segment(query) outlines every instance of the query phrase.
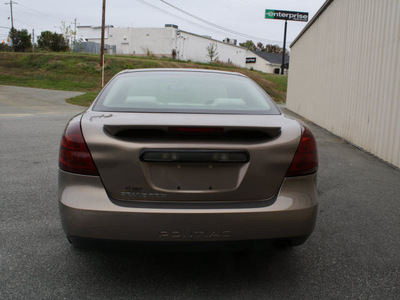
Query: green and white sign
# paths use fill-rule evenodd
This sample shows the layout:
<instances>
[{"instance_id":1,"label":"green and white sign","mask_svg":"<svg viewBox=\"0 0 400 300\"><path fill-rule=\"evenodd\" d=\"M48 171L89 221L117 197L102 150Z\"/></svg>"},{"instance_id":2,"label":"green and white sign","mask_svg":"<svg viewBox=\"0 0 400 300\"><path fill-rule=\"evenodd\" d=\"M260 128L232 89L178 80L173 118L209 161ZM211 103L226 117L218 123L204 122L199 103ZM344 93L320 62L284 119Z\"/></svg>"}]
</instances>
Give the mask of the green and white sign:
<instances>
[{"instance_id":1,"label":"green and white sign","mask_svg":"<svg viewBox=\"0 0 400 300\"><path fill-rule=\"evenodd\" d=\"M274 12L275 12L274 10L270 10L266 9L265 14L265 18L268 19L274 19Z\"/></svg>"},{"instance_id":2,"label":"green and white sign","mask_svg":"<svg viewBox=\"0 0 400 300\"><path fill-rule=\"evenodd\" d=\"M306 12L288 11L278 10L274 10L266 9L265 14L265 18L268 19L288 20L293 21L298 21L307 22L308 20L308 13Z\"/></svg>"}]
</instances>

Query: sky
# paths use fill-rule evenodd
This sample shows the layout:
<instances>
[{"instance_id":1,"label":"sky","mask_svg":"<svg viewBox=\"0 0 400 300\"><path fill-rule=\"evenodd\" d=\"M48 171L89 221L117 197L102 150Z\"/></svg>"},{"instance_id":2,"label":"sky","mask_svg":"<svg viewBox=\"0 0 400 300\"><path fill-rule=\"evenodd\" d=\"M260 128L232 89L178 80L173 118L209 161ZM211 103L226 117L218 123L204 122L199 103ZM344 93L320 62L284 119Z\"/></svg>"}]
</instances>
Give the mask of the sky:
<instances>
[{"instance_id":1,"label":"sky","mask_svg":"<svg viewBox=\"0 0 400 300\"><path fill-rule=\"evenodd\" d=\"M201 35L206 35L218 40L226 38L236 39L240 42L251 40L265 44L277 44L282 46L284 27L284 20L265 20L265 9L286 10L308 12L310 20L326 0L106 0L106 24L116 27L146 27L159 28L169 24L179 25L179 29ZM75 17L78 25L101 26L102 0L15 0L13 5L14 27L19 30L26 28L30 34L34 28L35 36L46 30L60 33L61 22L74 29ZM10 16L10 5L3 4L11 0L2 0L0 4L0 42L6 40L11 23ZM287 46L292 42L305 26L305 22L288 21L287 36Z\"/></svg>"}]
</instances>

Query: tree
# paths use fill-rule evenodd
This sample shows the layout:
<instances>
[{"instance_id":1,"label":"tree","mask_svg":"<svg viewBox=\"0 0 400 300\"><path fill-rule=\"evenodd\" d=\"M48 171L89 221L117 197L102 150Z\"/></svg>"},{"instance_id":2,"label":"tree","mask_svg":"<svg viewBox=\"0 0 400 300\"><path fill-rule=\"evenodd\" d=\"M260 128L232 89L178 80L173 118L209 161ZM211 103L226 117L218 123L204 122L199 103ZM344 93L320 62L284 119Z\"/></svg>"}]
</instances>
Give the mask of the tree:
<instances>
[{"instance_id":1,"label":"tree","mask_svg":"<svg viewBox=\"0 0 400 300\"><path fill-rule=\"evenodd\" d=\"M207 53L207 57L210 61L211 62L216 61L219 57L217 50L217 44L215 43L211 43L207 48L206 46Z\"/></svg>"},{"instance_id":2,"label":"tree","mask_svg":"<svg viewBox=\"0 0 400 300\"><path fill-rule=\"evenodd\" d=\"M73 31L70 25L67 26L65 22L66 21L61 21L61 24L60 29L62 34L67 42L68 45L74 44L72 42L72 37L76 35L76 31Z\"/></svg>"},{"instance_id":3,"label":"tree","mask_svg":"<svg viewBox=\"0 0 400 300\"><path fill-rule=\"evenodd\" d=\"M249 40L246 41L246 42L238 44L241 46L247 49L247 50L256 51L260 51L264 52L273 53L282 54L283 50L279 45L275 44L276 45L270 44L266 44L265 46L260 42L256 43L258 44L256 46L253 41ZM290 51L286 50L286 54L289 54L289 52Z\"/></svg>"},{"instance_id":4,"label":"tree","mask_svg":"<svg viewBox=\"0 0 400 300\"><path fill-rule=\"evenodd\" d=\"M9 35L11 42L12 47L15 52L22 52L28 49L32 48L31 36L26 29L18 30L14 28L11 28Z\"/></svg>"},{"instance_id":5,"label":"tree","mask_svg":"<svg viewBox=\"0 0 400 300\"><path fill-rule=\"evenodd\" d=\"M265 47L265 51L271 53L281 53L282 51L282 49L277 45L267 44Z\"/></svg>"},{"instance_id":6,"label":"tree","mask_svg":"<svg viewBox=\"0 0 400 300\"><path fill-rule=\"evenodd\" d=\"M176 59L177 55L177 51L174 49L172 49L172 54L171 55L173 59Z\"/></svg>"},{"instance_id":7,"label":"tree","mask_svg":"<svg viewBox=\"0 0 400 300\"><path fill-rule=\"evenodd\" d=\"M253 41L249 40L247 40L247 41L243 43L239 43L239 45L247 49L248 50L254 51L258 49L257 48Z\"/></svg>"},{"instance_id":8,"label":"tree","mask_svg":"<svg viewBox=\"0 0 400 300\"><path fill-rule=\"evenodd\" d=\"M41 32L41 34L38 38L37 40L39 48L43 50L49 50L57 52L62 51L67 51L69 48L68 43L62 34L53 33L49 31L43 31L45 32Z\"/></svg>"}]
</instances>

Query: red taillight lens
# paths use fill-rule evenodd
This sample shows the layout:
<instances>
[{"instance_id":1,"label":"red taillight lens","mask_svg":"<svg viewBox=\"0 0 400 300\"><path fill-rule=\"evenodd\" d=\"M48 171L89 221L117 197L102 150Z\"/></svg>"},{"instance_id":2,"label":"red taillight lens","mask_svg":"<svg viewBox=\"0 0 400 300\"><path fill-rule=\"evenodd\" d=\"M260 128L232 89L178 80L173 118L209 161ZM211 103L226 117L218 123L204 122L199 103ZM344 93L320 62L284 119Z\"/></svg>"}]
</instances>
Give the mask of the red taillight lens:
<instances>
[{"instance_id":1,"label":"red taillight lens","mask_svg":"<svg viewBox=\"0 0 400 300\"><path fill-rule=\"evenodd\" d=\"M316 172L318 168L318 162L317 145L314 136L311 131L307 128L302 127L302 135L301 140L292 162L286 174L287 177L304 175L311 174Z\"/></svg>"},{"instance_id":2,"label":"red taillight lens","mask_svg":"<svg viewBox=\"0 0 400 300\"><path fill-rule=\"evenodd\" d=\"M84 140L81 129L80 124L80 118L74 118L68 124L62 137L61 142L59 157L59 165L60 169L69 172L88 175L99 175L97 168L94 164L93 160Z\"/></svg>"}]
</instances>

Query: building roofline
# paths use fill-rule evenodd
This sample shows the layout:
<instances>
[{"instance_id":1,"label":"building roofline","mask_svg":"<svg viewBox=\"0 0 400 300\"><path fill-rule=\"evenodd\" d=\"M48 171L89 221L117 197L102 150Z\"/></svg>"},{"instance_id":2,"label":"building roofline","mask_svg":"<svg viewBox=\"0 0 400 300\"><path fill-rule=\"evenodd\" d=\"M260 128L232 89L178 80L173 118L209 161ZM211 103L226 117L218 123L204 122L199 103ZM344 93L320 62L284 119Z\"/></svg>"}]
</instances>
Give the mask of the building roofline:
<instances>
[{"instance_id":1,"label":"building roofline","mask_svg":"<svg viewBox=\"0 0 400 300\"><path fill-rule=\"evenodd\" d=\"M239 48L239 49L246 50L246 48L240 46L227 43L226 43L222 41L218 40L205 36L189 32L184 30L178 29L177 30L178 32L182 32L195 36L199 37L213 41L221 43L227 45Z\"/></svg>"},{"instance_id":2,"label":"building roofline","mask_svg":"<svg viewBox=\"0 0 400 300\"><path fill-rule=\"evenodd\" d=\"M242 50L246 50L246 48L240 46L227 43L214 39L210 37L197 34L183 30L175 28L176 27L115 27L112 25L107 25L104 27L108 27L118 29L125 29L129 28L136 29L163 29L176 30L177 32L181 32L195 36L210 40L216 42L224 44L231 46L236 47ZM78 25L77 28L92 28L94 29L101 28L101 26L85 25Z\"/></svg>"},{"instance_id":3,"label":"building roofline","mask_svg":"<svg viewBox=\"0 0 400 300\"><path fill-rule=\"evenodd\" d=\"M290 45L290 48L294 46L294 45L302 36L313 24L319 17L327 8L334 0L326 0L325 2L313 17L307 24Z\"/></svg>"},{"instance_id":4,"label":"building roofline","mask_svg":"<svg viewBox=\"0 0 400 300\"><path fill-rule=\"evenodd\" d=\"M281 65L281 60L282 54L278 53L265 52L257 50L249 50L247 51L252 53L252 54L257 56L267 62L271 65ZM279 55L280 62L273 62L267 58L262 56L263 53L266 53L271 54L275 56L277 56ZM285 55L285 64L291 63L290 62L290 55L286 54Z\"/></svg>"},{"instance_id":5,"label":"building roofline","mask_svg":"<svg viewBox=\"0 0 400 300\"><path fill-rule=\"evenodd\" d=\"M79 25L77 26L78 30L80 28L92 28L96 29L98 28L102 28L101 24L100 26L88 25ZM106 29L107 27L110 28L114 28L114 26L112 25L105 25Z\"/></svg>"}]
</instances>

